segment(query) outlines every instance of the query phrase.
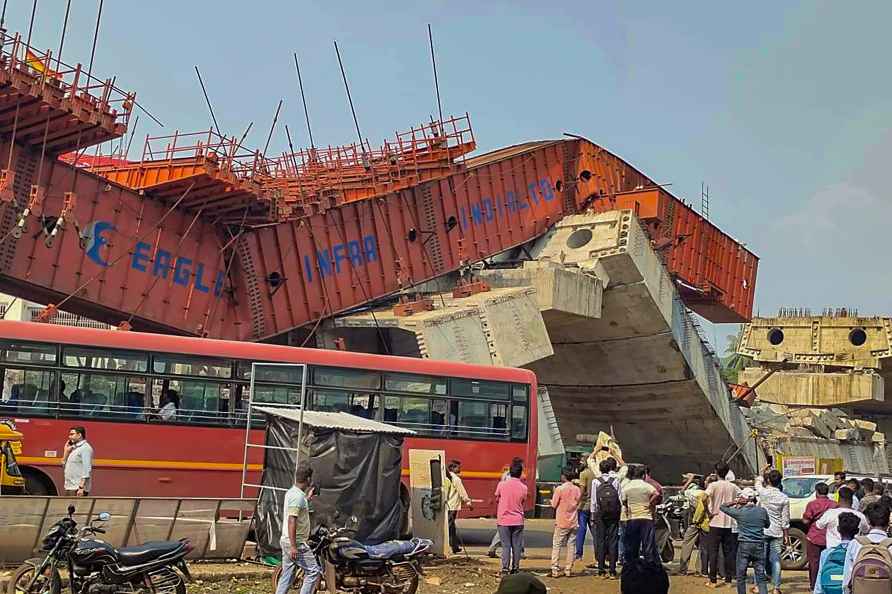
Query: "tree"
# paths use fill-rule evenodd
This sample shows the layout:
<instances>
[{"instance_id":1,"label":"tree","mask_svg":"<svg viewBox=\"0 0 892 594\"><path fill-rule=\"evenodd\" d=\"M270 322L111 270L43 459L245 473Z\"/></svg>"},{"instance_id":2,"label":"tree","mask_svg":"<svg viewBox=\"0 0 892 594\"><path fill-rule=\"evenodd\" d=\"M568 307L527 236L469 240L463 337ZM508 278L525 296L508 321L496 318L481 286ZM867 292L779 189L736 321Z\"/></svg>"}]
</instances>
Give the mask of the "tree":
<instances>
[{"instance_id":1,"label":"tree","mask_svg":"<svg viewBox=\"0 0 892 594\"><path fill-rule=\"evenodd\" d=\"M725 382L734 384L738 383L739 372L751 364L752 359L737 352L739 346L744 332L745 326L740 324L736 335L728 335L726 338L726 346L724 355L720 359L720 370L722 378Z\"/></svg>"}]
</instances>

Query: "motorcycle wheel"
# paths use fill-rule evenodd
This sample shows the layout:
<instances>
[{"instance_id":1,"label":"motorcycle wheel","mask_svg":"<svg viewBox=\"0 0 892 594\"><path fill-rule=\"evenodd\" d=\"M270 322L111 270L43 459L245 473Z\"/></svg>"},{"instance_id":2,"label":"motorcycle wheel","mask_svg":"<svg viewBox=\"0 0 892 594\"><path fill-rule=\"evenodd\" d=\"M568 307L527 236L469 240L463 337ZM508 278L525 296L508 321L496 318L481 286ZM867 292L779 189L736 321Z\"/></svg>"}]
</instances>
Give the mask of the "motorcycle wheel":
<instances>
[{"instance_id":1,"label":"motorcycle wheel","mask_svg":"<svg viewBox=\"0 0 892 594\"><path fill-rule=\"evenodd\" d=\"M39 575L30 588L27 587L34 577L37 570L37 565L26 563L18 568L18 569L8 582L6 590L7 594L60 594L62 587L61 577L58 571L54 568L49 566L44 569L42 575Z\"/></svg>"},{"instance_id":2,"label":"motorcycle wheel","mask_svg":"<svg viewBox=\"0 0 892 594\"><path fill-rule=\"evenodd\" d=\"M397 584L401 584L403 587L395 588L385 584L384 591L388 594L415 594L419 586L419 575L417 571L408 565L402 564L392 568L390 574ZM369 590L370 593L374 591Z\"/></svg>"}]
</instances>

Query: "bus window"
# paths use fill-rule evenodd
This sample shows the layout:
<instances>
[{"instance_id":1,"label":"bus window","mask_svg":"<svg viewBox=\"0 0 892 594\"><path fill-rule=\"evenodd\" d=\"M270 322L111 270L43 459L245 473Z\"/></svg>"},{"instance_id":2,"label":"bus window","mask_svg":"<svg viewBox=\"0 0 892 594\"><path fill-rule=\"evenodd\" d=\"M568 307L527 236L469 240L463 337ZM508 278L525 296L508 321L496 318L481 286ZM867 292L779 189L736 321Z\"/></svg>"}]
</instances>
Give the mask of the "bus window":
<instances>
[{"instance_id":1,"label":"bus window","mask_svg":"<svg viewBox=\"0 0 892 594\"><path fill-rule=\"evenodd\" d=\"M521 384L513 384L512 387L512 400L516 403L529 404L529 386Z\"/></svg>"},{"instance_id":2,"label":"bus window","mask_svg":"<svg viewBox=\"0 0 892 594\"><path fill-rule=\"evenodd\" d=\"M388 396L390 395L384 397L383 415L383 422L388 423L397 423L400 407L400 397L396 396Z\"/></svg>"},{"instance_id":3,"label":"bus window","mask_svg":"<svg viewBox=\"0 0 892 594\"><path fill-rule=\"evenodd\" d=\"M445 378L410 374L386 374L384 379L385 385L385 390L391 391L421 393L435 395L446 395L447 391L447 383Z\"/></svg>"},{"instance_id":4,"label":"bus window","mask_svg":"<svg viewBox=\"0 0 892 594\"><path fill-rule=\"evenodd\" d=\"M186 379L165 379L155 378L155 384L166 383L162 390L153 390L153 395L160 393L158 400L154 404L157 410L156 417L162 420L200 424L209 423L213 424L226 423L228 419L228 407L230 388L228 384L213 381ZM172 402L175 410L165 409Z\"/></svg>"},{"instance_id":5,"label":"bus window","mask_svg":"<svg viewBox=\"0 0 892 594\"><path fill-rule=\"evenodd\" d=\"M148 356L144 353L107 349L80 347L67 347L63 348L63 365L69 367L81 367L119 371L127 371L145 373L148 367Z\"/></svg>"},{"instance_id":6,"label":"bus window","mask_svg":"<svg viewBox=\"0 0 892 594\"><path fill-rule=\"evenodd\" d=\"M431 421L430 406L431 401L429 399L420 397L402 397L398 416L398 420L400 424L408 425L410 429L414 429L426 432L430 430Z\"/></svg>"},{"instance_id":7,"label":"bus window","mask_svg":"<svg viewBox=\"0 0 892 594\"><path fill-rule=\"evenodd\" d=\"M520 406L515 404L512 408L511 438L515 440L525 440L527 436L528 419L526 406Z\"/></svg>"},{"instance_id":8,"label":"bus window","mask_svg":"<svg viewBox=\"0 0 892 594\"><path fill-rule=\"evenodd\" d=\"M285 405L299 406L301 402L301 388L298 386L276 386L272 385L254 384L255 393L253 402L256 404L262 404L267 403ZM245 386L244 393L246 400L249 394L249 387Z\"/></svg>"},{"instance_id":9,"label":"bus window","mask_svg":"<svg viewBox=\"0 0 892 594\"><path fill-rule=\"evenodd\" d=\"M232 376L232 369L229 361L221 359L170 354L156 354L153 359L153 369L155 373L163 374L182 375L228 379Z\"/></svg>"},{"instance_id":10,"label":"bus window","mask_svg":"<svg viewBox=\"0 0 892 594\"><path fill-rule=\"evenodd\" d=\"M464 401L458 401L458 406L457 431L460 436L474 438L483 438L488 436L490 423L489 407L489 403L484 402Z\"/></svg>"},{"instance_id":11,"label":"bus window","mask_svg":"<svg viewBox=\"0 0 892 594\"><path fill-rule=\"evenodd\" d=\"M47 344L20 342L7 342L3 344L2 355L5 361L14 363L27 364L52 364L56 363L56 346Z\"/></svg>"},{"instance_id":12,"label":"bus window","mask_svg":"<svg viewBox=\"0 0 892 594\"><path fill-rule=\"evenodd\" d=\"M379 373L351 369L327 367L317 367L313 369L313 384L320 386L324 386L376 390L380 388L381 380Z\"/></svg>"},{"instance_id":13,"label":"bus window","mask_svg":"<svg viewBox=\"0 0 892 594\"><path fill-rule=\"evenodd\" d=\"M60 404L61 411L65 416L112 418L140 420L145 420L145 401L146 381L144 377L93 373L62 372L62 378Z\"/></svg>"},{"instance_id":14,"label":"bus window","mask_svg":"<svg viewBox=\"0 0 892 594\"><path fill-rule=\"evenodd\" d=\"M55 413L56 405L54 393L55 372L44 370L5 368L3 378L3 392L1 398L4 411L37 416L48 416Z\"/></svg>"},{"instance_id":15,"label":"bus window","mask_svg":"<svg viewBox=\"0 0 892 594\"><path fill-rule=\"evenodd\" d=\"M450 424L450 420L448 418L448 410L449 404L447 400L443 399L433 399L431 402L431 425L434 431L441 434L446 434L448 431L448 424ZM451 424L456 424L452 420Z\"/></svg>"},{"instance_id":16,"label":"bus window","mask_svg":"<svg viewBox=\"0 0 892 594\"><path fill-rule=\"evenodd\" d=\"M295 384L299 385L302 381L303 373L303 367L295 365L265 364L258 362L258 376L255 381L260 382ZM237 366L237 373L239 378L245 380L250 380L251 376L252 365L251 361L239 360Z\"/></svg>"},{"instance_id":17,"label":"bus window","mask_svg":"<svg viewBox=\"0 0 892 594\"><path fill-rule=\"evenodd\" d=\"M348 392L328 390L313 390L313 394L311 409L326 412L349 412L350 407L349 396Z\"/></svg>"},{"instance_id":18,"label":"bus window","mask_svg":"<svg viewBox=\"0 0 892 594\"><path fill-rule=\"evenodd\" d=\"M352 394L350 398L350 406L349 413L363 418L376 420L378 415L378 410L380 402L380 397L376 394Z\"/></svg>"},{"instance_id":19,"label":"bus window","mask_svg":"<svg viewBox=\"0 0 892 594\"><path fill-rule=\"evenodd\" d=\"M506 404L490 403L490 427L494 436L508 436L508 405Z\"/></svg>"},{"instance_id":20,"label":"bus window","mask_svg":"<svg viewBox=\"0 0 892 594\"><path fill-rule=\"evenodd\" d=\"M483 398L493 400L507 400L510 398L509 389L509 384L501 382L469 380L465 379L451 379L451 395L466 398Z\"/></svg>"}]
</instances>

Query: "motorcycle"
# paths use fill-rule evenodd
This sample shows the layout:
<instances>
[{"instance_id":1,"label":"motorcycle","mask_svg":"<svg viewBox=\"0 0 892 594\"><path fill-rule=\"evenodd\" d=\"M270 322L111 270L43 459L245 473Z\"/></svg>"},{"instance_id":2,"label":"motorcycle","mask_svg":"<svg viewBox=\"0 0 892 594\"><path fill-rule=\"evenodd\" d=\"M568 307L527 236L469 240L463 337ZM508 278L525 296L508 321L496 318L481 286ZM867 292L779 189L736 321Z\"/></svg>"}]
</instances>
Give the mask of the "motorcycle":
<instances>
[{"instance_id":1,"label":"motorcycle","mask_svg":"<svg viewBox=\"0 0 892 594\"><path fill-rule=\"evenodd\" d=\"M138 546L117 549L94 537L106 532L99 524L110 521L111 515L105 512L99 514L90 524L79 529L74 517L75 506L68 506L68 516L53 525L44 537L41 549L44 554L42 558L30 559L20 566L9 582L7 594L60 594L62 590L60 567L67 570L71 594L187 594L184 579L191 579L185 560L186 556L193 548L189 540L148 542Z\"/></svg>"},{"instance_id":2,"label":"motorcycle","mask_svg":"<svg viewBox=\"0 0 892 594\"><path fill-rule=\"evenodd\" d=\"M682 540L690 514L690 503L684 495L676 495L667 499L667 501L656 506L655 525L655 538L658 551L662 560L667 563L673 561L675 552L674 540Z\"/></svg>"},{"instance_id":3,"label":"motorcycle","mask_svg":"<svg viewBox=\"0 0 892 594\"><path fill-rule=\"evenodd\" d=\"M416 538L400 541L395 540L376 545L365 545L353 539L356 529L346 526L333 530L321 525L315 528L311 534L308 543L323 571L317 591L328 589L358 594L415 594L422 574L421 558L426 555L432 544L431 540ZM299 590L303 580L303 570L298 567L292 580L291 589ZM275 591L281 571L281 565L273 575L273 591ZM334 588L325 581L333 576L335 581ZM355 517L349 523L356 525L357 521Z\"/></svg>"}]
</instances>

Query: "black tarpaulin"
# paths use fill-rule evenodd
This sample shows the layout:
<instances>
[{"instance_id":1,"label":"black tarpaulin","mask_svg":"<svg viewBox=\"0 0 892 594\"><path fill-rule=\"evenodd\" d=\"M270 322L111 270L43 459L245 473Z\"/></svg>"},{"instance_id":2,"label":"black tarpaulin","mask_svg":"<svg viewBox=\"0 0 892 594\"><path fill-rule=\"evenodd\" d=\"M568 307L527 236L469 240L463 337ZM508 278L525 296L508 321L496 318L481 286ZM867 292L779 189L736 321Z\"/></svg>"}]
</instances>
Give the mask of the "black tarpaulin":
<instances>
[{"instance_id":1,"label":"black tarpaulin","mask_svg":"<svg viewBox=\"0 0 892 594\"><path fill-rule=\"evenodd\" d=\"M344 525L352 515L359 519L357 539L368 544L375 544L398 537L403 511L400 495L401 453L403 439L410 431L343 413L324 413L309 411L304 413L301 460L308 460L313 469L313 482L318 492L311 504L311 523L332 526ZM293 485L296 452L274 448L297 448L299 410L262 408L267 421L265 458L261 484L265 487L261 493L255 518L255 532L262 555L280 554L284 490Z\"/></svg>"}]
</instances>

